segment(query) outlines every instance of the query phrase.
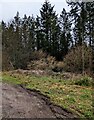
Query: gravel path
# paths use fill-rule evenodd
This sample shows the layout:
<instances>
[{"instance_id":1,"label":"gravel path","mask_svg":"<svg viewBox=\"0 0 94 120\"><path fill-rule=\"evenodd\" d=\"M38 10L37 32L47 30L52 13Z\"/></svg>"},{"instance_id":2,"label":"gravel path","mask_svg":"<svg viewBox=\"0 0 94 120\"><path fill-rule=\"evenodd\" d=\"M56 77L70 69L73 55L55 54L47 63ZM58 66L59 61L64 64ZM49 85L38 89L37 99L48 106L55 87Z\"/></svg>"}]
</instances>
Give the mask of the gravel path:
<instances>
[{"instance_id":1,"label":"gravel path","mask_svg":"<svg viewBox=\"0 0 94 120\"><path fill-rule=\"evenodd\" d=\"M3 118L73 118L76 116L71 113L56 106L50 103L48 99L44 96L34 91L32 91L25 89L24 88L20 86L16 86L5 83L3 83L2 86L2 114Z\"/></svg>"}]
</instances>

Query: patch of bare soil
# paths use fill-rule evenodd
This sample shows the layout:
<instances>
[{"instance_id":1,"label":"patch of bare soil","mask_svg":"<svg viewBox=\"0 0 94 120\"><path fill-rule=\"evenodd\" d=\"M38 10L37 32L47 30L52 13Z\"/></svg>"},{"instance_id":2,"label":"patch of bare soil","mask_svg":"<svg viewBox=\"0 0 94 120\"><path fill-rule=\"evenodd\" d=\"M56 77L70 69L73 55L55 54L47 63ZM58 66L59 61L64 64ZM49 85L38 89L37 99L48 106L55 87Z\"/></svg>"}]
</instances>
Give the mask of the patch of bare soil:
<instances>
[{"instance_id":1,"label":"patch of bare soil","mask_svg":"<svg viewBox=\"0 0 94 120\"><path fill-rule=\"evenodd\" d=\"M76 118L77 116L66 110L61 108L61 107L55 105L50 102L50 99L40 93L39 91L27 89L21 86L15 85L16 86L5 83L3 83L2 86L2 117L5 118Z\"/></svg>"}]
</instances>

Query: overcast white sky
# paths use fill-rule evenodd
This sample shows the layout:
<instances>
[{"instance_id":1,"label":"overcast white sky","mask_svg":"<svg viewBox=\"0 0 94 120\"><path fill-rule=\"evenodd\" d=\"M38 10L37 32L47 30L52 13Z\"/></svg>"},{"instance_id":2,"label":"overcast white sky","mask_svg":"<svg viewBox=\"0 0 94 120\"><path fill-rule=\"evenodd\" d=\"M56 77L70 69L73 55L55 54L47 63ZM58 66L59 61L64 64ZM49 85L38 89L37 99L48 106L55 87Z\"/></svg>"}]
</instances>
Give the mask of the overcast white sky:
<instances>
[{"instance_id":1,"label":"overcast white sky","mask_svg":"<svg viewBox=\"0 0 94 120\"><path fill-rule=\"evenodd\" d=\"M39 15L39 11L42 6L42 4L43 4L45 0L0 0L0 22L2 19L7 22L7 21L11 20L16 14L18 10L20 14L20 17L23 17L24 14L32 16L33 13L34 16ZM55 5L54 10L58 13L56 14L60 14L63 8L66 8L64 9L69 10L69 8L66 2L66 0L49 0L52 5Z\"/></svg>"}]
</instances>

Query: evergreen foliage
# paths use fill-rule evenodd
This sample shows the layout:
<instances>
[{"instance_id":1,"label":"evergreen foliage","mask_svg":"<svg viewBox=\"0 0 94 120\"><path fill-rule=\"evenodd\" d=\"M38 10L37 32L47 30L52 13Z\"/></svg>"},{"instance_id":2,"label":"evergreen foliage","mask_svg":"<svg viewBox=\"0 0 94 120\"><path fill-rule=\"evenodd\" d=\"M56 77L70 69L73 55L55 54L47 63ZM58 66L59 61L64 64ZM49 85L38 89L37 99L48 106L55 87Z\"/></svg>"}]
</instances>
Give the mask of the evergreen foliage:
<instances>
[{"instance_id":1,"label":"evergreen foliage","mask_svg":"<svg viewBox=\"0 0 94 120\"><path fill-rule=\"evenodd\" d=\"M87 46L92 48L92 57L93 55L94 56L94 10L94 2L86 2L88 3L80 2L67 2L70 7L70 11L68 12L63 8L59 17L54 9L54 8L49 1L45 1L42 6L40 10L40 16L38 16L34 17L33 15L28 17L25 14L23 18L20 18L19 13L18 11L17 13L13 20L8 23L8 24L3 21L2 22L2 40L3 52L7 53L15 69L19 68L26 69L27 65L32 59L33 53L36 51L43 50L41 51L46 52L47 55L50 55L56 58L56 60L60 60L59 61L63 60L65 56L69 53L70 49L75 47L79 45L82 46L87 43ZM91 58L93 62L90 62L90 66L93 66L94 61L94 57ZM94 70L94 66L90 69ZM84 55L83 58L84 60Z\"/></svg>"}]
</instances>

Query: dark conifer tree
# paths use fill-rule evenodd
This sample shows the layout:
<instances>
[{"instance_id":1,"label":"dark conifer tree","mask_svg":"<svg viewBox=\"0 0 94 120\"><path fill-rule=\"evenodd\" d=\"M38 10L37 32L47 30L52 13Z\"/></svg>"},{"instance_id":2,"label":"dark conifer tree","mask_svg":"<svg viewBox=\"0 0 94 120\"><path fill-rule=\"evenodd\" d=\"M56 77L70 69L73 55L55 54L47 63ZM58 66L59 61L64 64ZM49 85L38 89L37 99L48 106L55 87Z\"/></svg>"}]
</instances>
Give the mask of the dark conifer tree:
<instances>
[{"instance_id":1,"label":"dark conifer tree","mask_svg":"<svg viewBox=\"0 0 94 120\"><path fill-rule=\"evenodd\" d=\"M42 49L44 44L45 44L44 41L44 39L41 25L41 19L38 15L36 19L35 25L36 29L35 27L36 37L36 46L37 50L38 50Z\"/></svg>"},{"instance_id":2,"label":"dark conifer tree","mask_svg":"<svg viewBox=\"0 0 94 120\"><path fill-rule=\"evenodd\" d=\"M71 23L69 19L69 12L68 14L64 8L61 14L60 15L60 19L59 17L61 30L60 44L60 49L63 57L67 54L70 47L74 45L73 44L71 33Z\"/></svg>"},{"instance_id":3,"label":"dark conifer tree","mask_svg":"<svg viewBox=\"0 0 94 120\"><path fill-rule=\"evenodd\" d=\"M40 11L41 17L42 32L43 34L44 39L42 40L44 40L43 49L45 51L51 54L52 55L58 57L56 56L59 50L58 45L59 47L58 32L59 32L58 19L55 11L54 10L54 6L50 6L52 5L47 1L45 1Z\"/></svg>"}]
</instances>

